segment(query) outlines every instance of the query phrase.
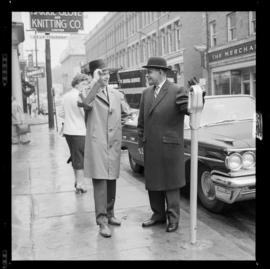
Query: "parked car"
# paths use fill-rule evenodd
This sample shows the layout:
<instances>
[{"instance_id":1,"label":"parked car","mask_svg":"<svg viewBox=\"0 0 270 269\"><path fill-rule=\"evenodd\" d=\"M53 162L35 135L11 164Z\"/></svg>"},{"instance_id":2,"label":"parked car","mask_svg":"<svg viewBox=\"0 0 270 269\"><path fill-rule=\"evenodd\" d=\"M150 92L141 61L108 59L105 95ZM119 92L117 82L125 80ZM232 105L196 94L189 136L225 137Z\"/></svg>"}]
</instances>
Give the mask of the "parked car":
<instances>
[{"instance_id":1,"label":"parked car","mask_svg":"<svg viewBox=\"0 0 270 269\"><path fill-rule=\"evenodd\" d=\"M198 198L204 207L213 212L220 212L225 208L227 204L231 204L237 201L246 200L255 198L256 186L255 170L256 156L255 139L256 141L256 123L255 100L253 97L246 95L220 95L218 96L206 96L205 103L201 118L201 123L198 132ZM138 109L137 114L128 120L123 128L123 144L128 150L130 166L134 172L142 172L144 163L143 158L139 153L138 148L137 123L138 119ZM184 148L186 176L187 186L189 186L190 176L191 147L191 131L189 125L189 116L185 116L184 139Z\"/></svg>"}]
</instances>

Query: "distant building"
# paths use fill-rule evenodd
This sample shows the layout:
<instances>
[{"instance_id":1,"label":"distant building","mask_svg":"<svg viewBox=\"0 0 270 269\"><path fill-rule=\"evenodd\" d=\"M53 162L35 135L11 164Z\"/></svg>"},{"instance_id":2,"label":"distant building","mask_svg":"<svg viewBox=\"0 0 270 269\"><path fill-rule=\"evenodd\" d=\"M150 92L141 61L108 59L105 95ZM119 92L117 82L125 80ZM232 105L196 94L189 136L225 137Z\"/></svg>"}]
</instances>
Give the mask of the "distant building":
<instances>
[{"instance_id":1,"label":"distant building","mask_svg":"<svg viewBox=\"0 0 270 269\"><path fill-rule=\"evenodd\" d=\"M71 82L73 78L76 73L80 72L81 68L81 67L85 62L85 53L84 40L86 35L84 34L71 34L68 40L68 44L66 48L62 54L60 58L62 78L63 91L65 92L69 90L71 87Z\"/></svg>"},{"instance_id":2,"label":"distant building","mask_svg":"<svg viewBox=\"0 0 270 269\"><path fill-rule=\"evenodd\" d=\"M20 52L19 51L19 46L24 40L25 39L24 34L24 25L22 22L22 20L20 12L12 12L12 84L11 82L12 88L12 94L16 99L19 104L23 107L22 87L21 78L19 59Z\"/></svg>"},{"instance_id":3,"label":"distant building","mask_svg":"<svg viewBox=\"0 0 270 269\"><path fill-rule=\"evenodd\" d=\"M195 45L206 45L206 29L205 12L109 12L103 19L89 34L85 42L86 56L87 62L99 58L105 59L110 67L122 68L126 70L140 68L147 63L149 56L162 56L166 59L169 66L178 71L178 83L183 86L187 86L187 81L194 77L201 78L205 76L201 60L201 55L194 48Z\"/></svg>"},{"instance_id":4,"label":"distant building","mask_svg":"<svg viewBox=\"0 0 270 269\"><path fill-rule=\"evenodd\" d=\"M209 69L209 73L211 81L211 94L249 94L256 97L256 11L242 11L240 12L207 12L208 17L209 37L209 48L208 53Z\"/></svg>"}]
</instances>

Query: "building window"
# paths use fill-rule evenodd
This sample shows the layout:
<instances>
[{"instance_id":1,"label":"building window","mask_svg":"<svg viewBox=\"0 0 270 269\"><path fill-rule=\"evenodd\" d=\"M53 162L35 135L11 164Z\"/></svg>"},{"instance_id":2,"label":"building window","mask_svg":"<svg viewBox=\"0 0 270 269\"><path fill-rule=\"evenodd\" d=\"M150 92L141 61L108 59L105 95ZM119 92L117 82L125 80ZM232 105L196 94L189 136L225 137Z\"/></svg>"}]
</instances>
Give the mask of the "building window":
<instances>
[{"instance_id":1,"label":"building window","mask_svg":"<svg viewBox=\"0 0 270 269\"><path fill-rule=\"evenodd\" d=\"M147 25L150 24L150 20L151 12L147 12Z\"/></svg>"},{"instance_id":2,"label":"building window","mask_svg":"<svg viewBox=\"0 0 270 269\"><path fill-rule=\"evenodd\" d=\"M143 21L142 19L143 23L143 28L146 24L146 22L147 12L143 12Z\"/></svg>"},{"instance_id":3,"label":"building window","mask_svg":"<svg viewBox=\"0 0 270 269\"><path fill-rule=\"evenodd\" d=\"M132 16L132 33L135 34L133 33L137 30L135 30L136 26L136 20L135 22L136 16L135 18L135 13L133 13Z\"/></svg>"},{"instance_id":4,"label":"building window","mask_svg":"<svg viewBox=\"0 0 270 269\"><path fill-rule=\"evenodd\" d=\"M125 65L125 50L122 51L121 63L121 67L124 67Z\"/></svg>"},{"instance_id":5,"label":"building window","mask_svg":"<svg viewBox=\"0 0 270 269\"><path fill-rule=\"evenodd\" d=\"M140 11L139 14L137 11L137 32L141 27L141 19L142 15Z\"/></svg>"},{"instance_id":6,"label":"building window","mask_svg":"<svg viewBox=\"0 0 270 269\"><path fill-rule=\"evenodd\" d=\"M210 21L210 47L213 47L217 45L216 32L216 21L212 21L211 23Z\"/></svg>"},{"instance_id":7,"label":"building window","mask_svg":"<svg viewBox=\"0 0 270 269\"><path fill-rule=\"evenodd\" d=\"M255 11L251 11L250 13L249 11L249 27L250 35L255 34L256 32L256 13Z\"/></svg>"},{"instance_id":8,"label":"building window","mask_svg":"<svg viewBox=\"0 0 270 269\"><path fill-rule=\"evenodd\" d=\"M230 72L228 71L226 72L214 73L213 80L214 80L214 84L215 94L217 95L230 94Z\"/></svg>"},{"instance_id":9,"label":"building window","mask_svg":"<svg viewBox=\"0 0 270 269\"><path fill-rule=\"evenodd\" d=\"M147 61L148 57L147 48L147 42L145 38L143 41L143 57L144 61Z\"/></svg>"},{"instance_id":10,"label":"building window","mask_svg":"<svg viewBox=\"0 0 270 269\"><path fill-rule=\"evenodd\" d=\"M173 51L173 32L171 26L172 25L168 26L167 30L168 44L168 51L169 53Z\"/></svg>"},{"instance_id":11,"label":"building window","mask_svg":"<svg viewBox=\"0 0 270 269\"><path fill-rule=\"evenodd\" d=\"M152 56L151 42L151 38L149 36L147 39L147 53L148 57L147 58Z\"/></svg>"},{"instance_id":12,"label":"building window","mask_svg":"<svg viewBox=\"0 0 270 269\"><path fill-rule=\"evenodd\" d=\"M135 46L135 63L137 66L138 62L138 56L139 58L138 53L138 42Z\"/></svg>"},{"instance_id":13,"label":"building window","mask_svg":"<svg viewBox=\"0 0 270 269\"><path fill-rule=\"evenodd\" d=\"M228 15L227 14L227 19L228 35L228 41L232 41L236 39L236 12L233 12Z\"/></svg>"},{"instance_id":14,"label":"building window","mask_svg":"<svg viewBox=\"0 0 270 269\"><path fill-rule=\"evenodd\" d=\"M133 45L132 50L132 66L136 65L135 64L136 59L135 61L136 56L135 54L136 50L135 52L136 48L135 45Z\"/></svg>"},{"instance_id":15,"label":"building window","mask_svg":"<svg viewBox=\"0 0 270 269\"><path fill-rule=\"evenodd\" d=\"M232 70L231 73L231 94L241 94L241 71L239 70Z\"/></svg>"},{"instance_id":16,"label":"building window","mask_svg":"<svg viewBox=\"0 0 270 269\"><path fill-rule=\"evenodd\" d=\"M149 57L148 50L148 43L147 39L145 39L144 46L145 55L145 59L146 61Z\"/></svg>"},{"instance_id":17,"label":"building window","mask_svg":"<svg viewBox=\"0 0 270 269\"><path fill-rule=\"evenodd\" d=\"M250 94L250 72L248 72L248 69L246 70L242 73L242 83L243 93L246 94Z\"/></svg>"},{"instance_id":18,"label":"building window","mask_svg":"<svg viewBox=\"0 0 270 269\"><path fill-rule=\"evenodd\" d=\"M152 37L152 55L155 56L157 55L157 38L155 33Z\"/></svg>"},{"instance_id":19,"label":"building window","mask_svg":"<svg viewBox=\"0 0 270 269\"><path fill-rule=\"evenodd\" d=\"M144 62L144 56L143 47L143 43L141 40L140 45L140 58L141 62Z\"/></svg>"},{"instance_id":20,"label":"building window","mask_svg":"<svg viewBox=\"0 0 270 269\"><path fill-rule=\"evenodd\" d=\"M214 94L219 95L233 94L231 95L239 94L246 94L250 95L255 96L256 88L255 90L256 84L256 76L254 73L255 68L253 67L248 67L250 68L238 69L222 72L218 72L213 74L214 88Z\"/></svg>"},{"instance_id":21,"label":"building window","mask_svg":"<svg viewBox=\"0 0 270 269\"><path fill-rule=\"evenodd\" d=\"M180 21L178 21L174 23L175 39L176 39L175 44L176 42L176 50L180 50Z\"/></svg>"},{"instance_id":22,"label":"building window","mask_svg":"<svg viewBox=\"0 0 270 269\"><path fill-rule=\"evenodd\" d=\"M150 12L150 22L153 22L154 20L154 13L156 12Z\"/></svg>"},{"instance_id":23,"label":"building window","mask_svg":"<svg viewBox=\"0 0 270 269\"><path fill-rule=\"evenodd\" d=\"M162 54L163 55L167 53L166 42L166 38L165 29L164 29L162 30L161 31L161 40Z\"/></svg>"}]
</instances>

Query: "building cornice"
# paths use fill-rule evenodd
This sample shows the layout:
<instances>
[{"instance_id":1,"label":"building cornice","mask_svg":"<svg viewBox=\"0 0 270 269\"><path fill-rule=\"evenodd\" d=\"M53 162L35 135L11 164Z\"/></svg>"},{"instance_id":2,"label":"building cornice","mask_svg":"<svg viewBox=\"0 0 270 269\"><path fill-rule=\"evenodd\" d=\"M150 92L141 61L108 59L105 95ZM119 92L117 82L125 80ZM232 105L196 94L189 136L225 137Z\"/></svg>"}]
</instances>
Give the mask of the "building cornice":
<instances>
[{"instance_id":1,"label":"building cornice","mask_svg":"<svg viewBox=\"0 0 270 269\"><path fill-rule=\"evenodd\" d=\"M233 41L231 41L225 44L220 46L216 46L212 48L210 48L208 49L208 53L209 53L217 51L228 48L238 45L240 45L250 41L256 40L256 35L253 35L249 37L244 39Z\"/></svg>"}]
</instances>

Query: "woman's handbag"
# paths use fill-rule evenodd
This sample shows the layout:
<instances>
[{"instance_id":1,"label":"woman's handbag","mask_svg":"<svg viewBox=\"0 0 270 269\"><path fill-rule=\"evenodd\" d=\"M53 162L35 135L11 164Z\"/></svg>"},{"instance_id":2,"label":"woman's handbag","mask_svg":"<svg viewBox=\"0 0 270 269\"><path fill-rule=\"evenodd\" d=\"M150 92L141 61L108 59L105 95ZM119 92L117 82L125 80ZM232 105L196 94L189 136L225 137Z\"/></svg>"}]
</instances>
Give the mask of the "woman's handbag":
<instances>
[{"instance_id":1,"label":"woman's handbag","mask_svg":"<svg viewBox=\"0 0 270 269\"><path fill-rule=\"evenodd\" d=\"M19 135L25 134L30 132L30 125L26 123L27 124L18 124L17 126L17 130Z\"/></svg>"}]
</instances>

